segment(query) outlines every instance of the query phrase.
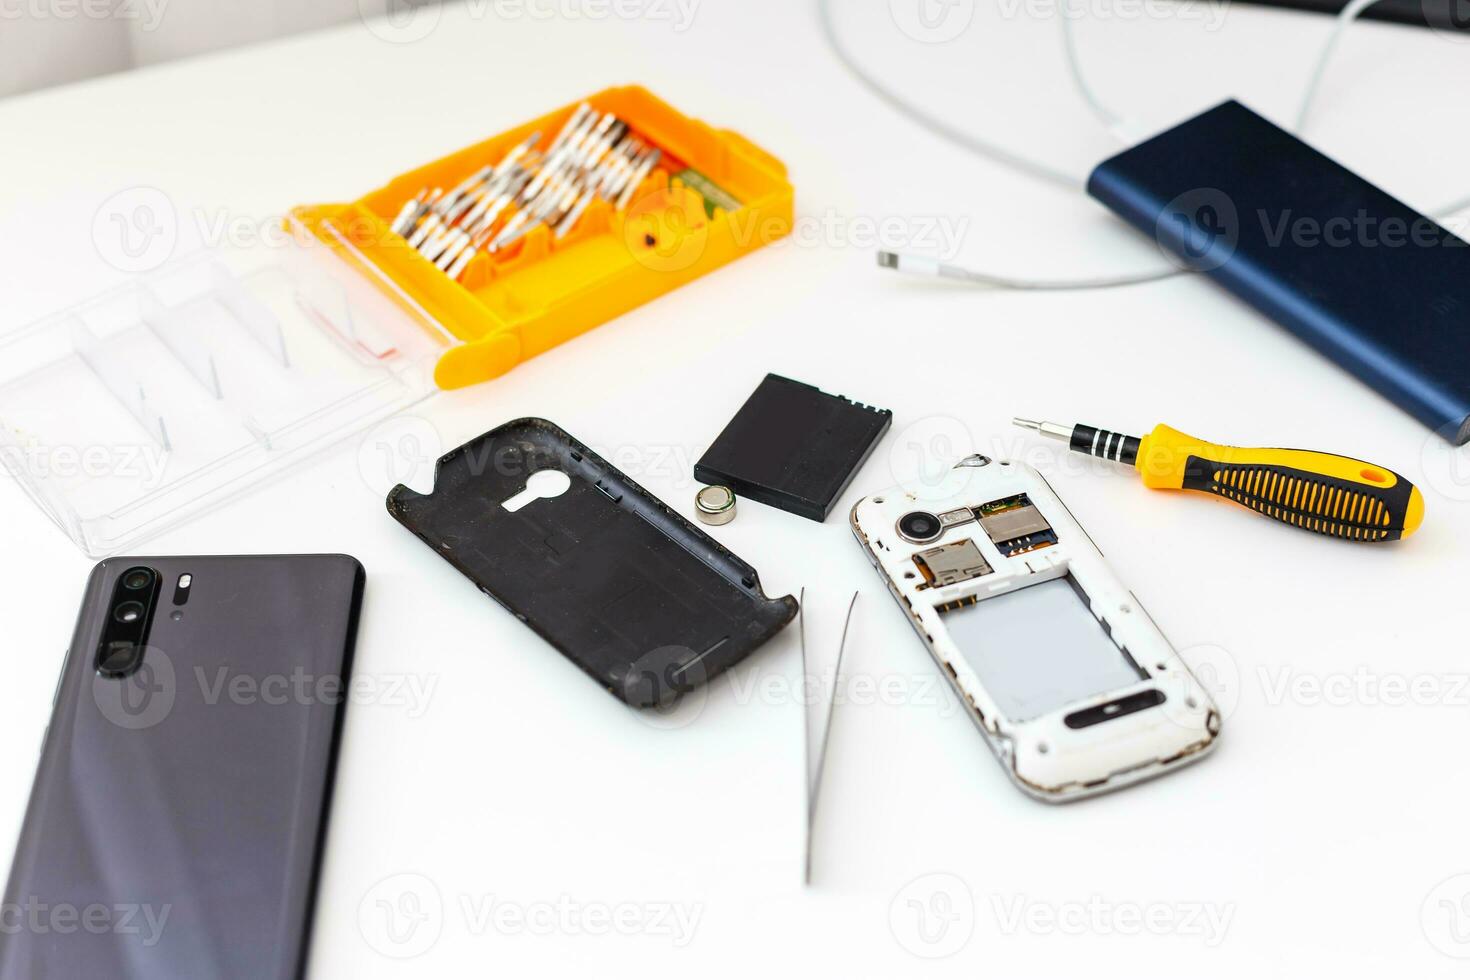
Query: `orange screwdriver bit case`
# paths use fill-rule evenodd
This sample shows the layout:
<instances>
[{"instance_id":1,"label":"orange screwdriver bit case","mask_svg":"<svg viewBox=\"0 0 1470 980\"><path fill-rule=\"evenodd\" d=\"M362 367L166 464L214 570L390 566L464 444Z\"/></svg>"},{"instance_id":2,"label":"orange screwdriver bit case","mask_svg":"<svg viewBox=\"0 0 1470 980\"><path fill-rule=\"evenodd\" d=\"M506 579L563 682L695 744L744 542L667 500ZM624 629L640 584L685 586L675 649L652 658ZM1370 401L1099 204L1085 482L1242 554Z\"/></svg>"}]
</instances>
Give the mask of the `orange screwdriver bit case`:
<instances>
[{"instance_id":1,"label":"orange screwdriver bit case","mask_svg":"<svg viewBox=\"0 0 1470 980\"><path fill-rule=\"evenodd\" d=\"M477 254L456 282L391 230L391 223L405 203L427 188L450 188L481 167L495 163L535 132L541 134L540 147L548 145L578 106L572 104L400 176L353 203L297 207L288 220L296 229L376 267L375 279L422 322L426 317L457 341L438 357L433 379L440 388L456 388L491 379L534 356L791 232L795 194L781 162L740 135L684 116L641 86L606 89L584 100L600 113L611 112L663 155L621 212L610 201L595 200L563 239L543 224L501 252ZM715 201L696 188L705 180L722 192Z\"/></svg>"}]
</instances>

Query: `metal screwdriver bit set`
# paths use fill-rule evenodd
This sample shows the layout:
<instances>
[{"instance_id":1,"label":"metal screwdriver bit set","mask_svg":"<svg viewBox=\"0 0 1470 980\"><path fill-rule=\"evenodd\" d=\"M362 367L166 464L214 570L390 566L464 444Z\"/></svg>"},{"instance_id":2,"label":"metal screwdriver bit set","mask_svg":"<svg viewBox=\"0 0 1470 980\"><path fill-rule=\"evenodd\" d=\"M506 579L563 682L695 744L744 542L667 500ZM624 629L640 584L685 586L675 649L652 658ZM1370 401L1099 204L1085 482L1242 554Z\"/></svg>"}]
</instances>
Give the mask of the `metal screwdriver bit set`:
<instances>
[{"instance_id":1,"label":"metal screwdriver bit set","mask_svg":"<svg viewBox=\"0 0 1470 980\"><path fill-rule=\"evenodd\" d=\"M456 282L477 254L493 255L515 243L537 226L547 226L557 241L566 237L596 198L610 202L616 211L625 212L638 188L660 160L663 151L649 145L612 112L599 113L583 101L544 151L536 149L543 135L537 130L493 164L485 165L445 193L442 188L424 188L402 208L390 228Z\"/></svg>"}]
</instances>

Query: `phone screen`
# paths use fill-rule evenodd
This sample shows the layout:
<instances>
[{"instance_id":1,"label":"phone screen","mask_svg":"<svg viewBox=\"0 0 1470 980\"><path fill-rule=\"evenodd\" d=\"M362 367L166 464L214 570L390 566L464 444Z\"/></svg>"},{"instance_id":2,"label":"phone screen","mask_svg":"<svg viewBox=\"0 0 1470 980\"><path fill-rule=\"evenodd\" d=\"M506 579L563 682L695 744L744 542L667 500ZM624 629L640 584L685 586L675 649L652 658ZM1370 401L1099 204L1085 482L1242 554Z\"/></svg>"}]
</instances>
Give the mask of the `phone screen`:
<instances>
[{"instance_id":1,"label":"phone screen","mask_svg":"<svg viewBox=\"0 0 1470 980\"><path fill-rule=\"evenodd\" d=\"M1135 684L1148 676L1121 647L1114 643L1104 625L1092 614L1080 586L1068 575L988 598L941 614L952 640L1007 719L1021 723L1085 699Z\"/></svg>"}]
</instances>

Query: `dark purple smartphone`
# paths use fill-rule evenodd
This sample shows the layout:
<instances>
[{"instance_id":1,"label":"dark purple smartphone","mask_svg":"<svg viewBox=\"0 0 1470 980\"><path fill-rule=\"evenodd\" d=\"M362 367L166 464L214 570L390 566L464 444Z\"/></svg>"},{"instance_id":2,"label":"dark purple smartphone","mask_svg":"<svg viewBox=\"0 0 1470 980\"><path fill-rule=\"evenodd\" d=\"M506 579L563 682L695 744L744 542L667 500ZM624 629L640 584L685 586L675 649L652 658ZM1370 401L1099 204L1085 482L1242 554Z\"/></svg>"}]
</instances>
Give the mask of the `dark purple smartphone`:
<instances>
[{"instance_id":1,"label":"dark purple smartphone","mask_svg":"<svg viewBox=\"0 0 1470 980\"><path fill-rule=\"evenodd\" d=\"M364 581L361 563L343 554L293 556L112 558L95 567L56 692L54 707L0 915L0 980L88 977L209 980L213 978L297 979L303 972Z\"/></svg>"}]
</instances>

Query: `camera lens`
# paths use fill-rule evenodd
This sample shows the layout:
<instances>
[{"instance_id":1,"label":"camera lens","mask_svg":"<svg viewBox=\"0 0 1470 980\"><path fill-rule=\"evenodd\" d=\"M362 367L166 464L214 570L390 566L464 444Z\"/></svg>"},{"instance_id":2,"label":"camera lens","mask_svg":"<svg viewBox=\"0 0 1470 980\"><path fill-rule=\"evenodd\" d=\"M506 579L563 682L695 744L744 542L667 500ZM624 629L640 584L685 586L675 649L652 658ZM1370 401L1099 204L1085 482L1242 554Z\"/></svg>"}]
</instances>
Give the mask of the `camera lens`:
<instances>
[{"instance_id":1,"label":"camera lens","mask_svg":"<svg viewBox=\"0 0 1470 980\"><path fill-rule=\"evenodd\" d=\"M106 677L122 677L132 672L140 665L142 658L142 649L134 644L123 642L114 642L106 645L97 660L97 670Z\"/></svg>"},{"instance_id":2,"label":"camera lens","mask_svg":"<svg viewBox=\"0 0 1470 980\"><path fill-rule=\"evenodd\" d=\"M114 618L120 623L131 625L138 622L144 616L145 608L142 603L130 600L119 604L114 611Z\"/></svg>"},{"instance_id":3,"label":"camera lens","mask_svg":"<svg viewBox=\"0 0 1470 980\"><path fill-rule=\"evenodd\" d=\"M943 528L941 521L936 515L927 512L915 511L903 515L896 524L899 535L910 542L922 544L935 540L941 535Z\"/></svg>"},{"instance_id":4,"label":"camera lens","mask_svg":"<svg viewBox=\"0 0 1470 980\"><path fill-rule=\"evenodd\" d=\"M152 583L153 577L151 570L143 568L135 568L126 572L123 577L123 584L125 588L136 591L145 589Z\"/></svg>"}]
</instances>

